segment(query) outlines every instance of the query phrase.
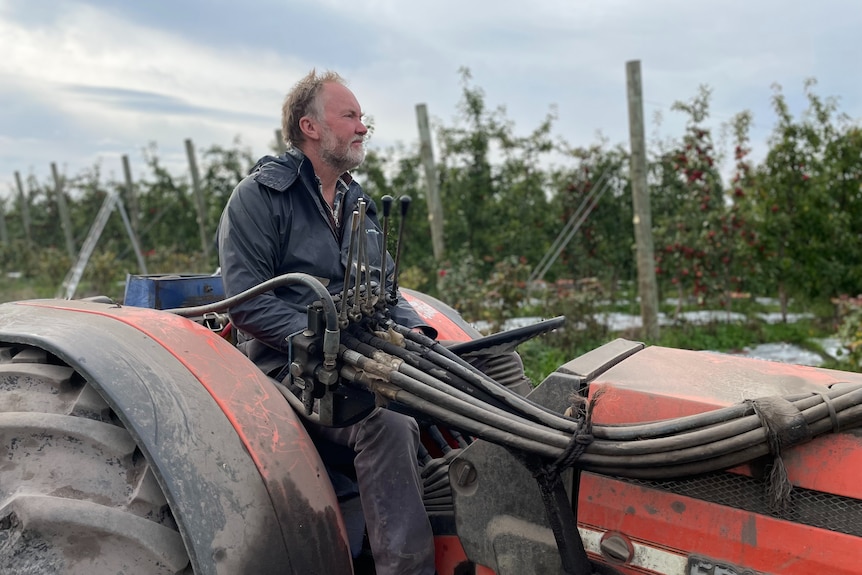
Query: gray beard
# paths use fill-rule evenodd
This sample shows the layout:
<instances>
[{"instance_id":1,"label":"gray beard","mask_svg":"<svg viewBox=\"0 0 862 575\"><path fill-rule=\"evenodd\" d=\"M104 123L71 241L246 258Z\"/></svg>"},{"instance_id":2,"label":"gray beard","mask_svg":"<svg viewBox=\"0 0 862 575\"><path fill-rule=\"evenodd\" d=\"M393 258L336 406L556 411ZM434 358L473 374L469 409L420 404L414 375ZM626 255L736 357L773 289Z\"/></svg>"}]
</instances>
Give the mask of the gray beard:
<instances>
[{"instance_id":1,"label":"gray beard","mask_svg":"<svg viewBox=\"0 0 862 575\"><path fill-rule=\"evenodd\" d=\"M361 165L365 158L366 152L364 145L361 149L354 152L349 143L344 149L340 149L339 142L330 134L326 134L321 151L321 159L338 172L345 172L356 168Z\"/></svg>"}]
</instances>

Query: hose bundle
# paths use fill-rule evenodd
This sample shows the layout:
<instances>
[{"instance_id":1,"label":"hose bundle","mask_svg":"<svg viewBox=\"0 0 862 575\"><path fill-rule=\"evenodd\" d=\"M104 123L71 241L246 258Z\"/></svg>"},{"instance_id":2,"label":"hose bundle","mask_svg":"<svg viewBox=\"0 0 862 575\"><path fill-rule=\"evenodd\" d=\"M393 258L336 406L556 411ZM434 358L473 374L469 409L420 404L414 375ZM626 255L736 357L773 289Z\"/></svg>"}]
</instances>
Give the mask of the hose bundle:
<instances>
[{"instance_id":1,"label":"hose bundle","mask_svg":"<svg viewBox=\"0 0 862 575\"><path fill-rule=\"evenodd\" d=\"M862 425L862 385L843 385L816 395L762 398L700 414L663 421L622 425L591 424L593 439L576 462L579 468L611 475L640 479L669 479L705 473L732 467L766 455L779 456L781 450L820 435ZM579 405L575 417L559 414L510 391L431 338L391 323L389 327L404 336L403 348L368 333L343 335L339 355L342 377L389 401L394 401L461 432L512 449L554 460L564 455L586 414L586 405Z\"/></svg>"}]
</instances>

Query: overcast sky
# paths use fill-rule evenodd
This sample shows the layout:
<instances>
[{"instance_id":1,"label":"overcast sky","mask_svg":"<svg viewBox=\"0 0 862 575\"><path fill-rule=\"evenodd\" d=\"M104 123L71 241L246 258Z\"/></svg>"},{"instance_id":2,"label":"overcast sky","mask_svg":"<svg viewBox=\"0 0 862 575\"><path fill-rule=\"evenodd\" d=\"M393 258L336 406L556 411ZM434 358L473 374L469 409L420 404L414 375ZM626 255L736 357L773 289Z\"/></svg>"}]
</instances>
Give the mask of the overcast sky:
<instances>
[{"instance_id":1,"label":"overcast sky","mask_svg":"<svg viewBox=\"0 0 862 575\"><path fill-rule=\"evenodd\" d=\"M229 146L238 137L258 155L268 151L280 122L280 104L292 84L313 67L341 72L376 125L371 147L385 149L397 141L411 147L417 140L415 104L427 103L431 118L451 124L461 92L459 67L468 67L491 107L503 104L521 134L535 129L553 105L557 107L556 133L574 146L596 143L599 131L613 143L628 143L625 63L636 59L642 62L646 118L662 112L662 137L681 135L681 122L669 108L675 100L689 100L703 83L712 87L715 126L746 108L754 113L754 150L763 150L774 120L770 107L771 84L780 83L795 114L804 109L803 80L815 77L819 95L839 97L840 109L858 121L862 116L862 0L701 0L486 0L460 1L357 0L0 0L0 197L12 192L14 170L47 181L52 161L69 177L100 161L105 175L121 175L120 156L128 154L136 177L144 171L142 148L155 142L161 158L181 175L185 164L184 140L191 137L199 151L213 144Z\"/></svg>"}]
</instances>

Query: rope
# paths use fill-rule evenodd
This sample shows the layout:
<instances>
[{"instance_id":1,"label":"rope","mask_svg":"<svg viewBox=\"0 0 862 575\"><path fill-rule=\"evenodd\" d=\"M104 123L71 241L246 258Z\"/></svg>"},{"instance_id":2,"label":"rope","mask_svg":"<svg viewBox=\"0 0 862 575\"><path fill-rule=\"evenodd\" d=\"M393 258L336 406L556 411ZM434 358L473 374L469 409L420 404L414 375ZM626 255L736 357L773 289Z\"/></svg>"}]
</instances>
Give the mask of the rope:
<instances>
[{"instance_id":1,"label":"rope","mask_svg":"<svg viewBox=\"0 0 862 575\"><path fill-rule=\"evenodd\" d=\"M598 391L588 403L578 396L570 398L571 405L567 412L579 414L578 422L570 441L559 457L549 462L538 455L510 450L516 458L520 460L533 475L537 482L550 526L555 538L562 561L563 572L567 575L591 575L594 571L586 552L578 529L575 514L562 512L567 504L567 497L560 475L575 464L593 440L592 429L592 416L593 410L602 392Z\"/></svg>"},{"instance_id":2,"label":"rope","mask_svg":"<svg viewBox=\"0 0 862 575\"><path fill-rule=\"evenodd\" d=\"M779 397L767 397L744 402L752 406L765 432L768 449L774 460L768 478L767 492L773 511L780 512L790 504L793 485L789 479L781 453L783 447L789 447L811 437L806 421L800 411L791 403ZM834 412L834 407L826 401L827 406ZM837 413L832 424L837 424Z\"/></svg>"},{"instance_id":3,"label":"rope","mask_svg":"<svg viewBox=\"0 0 862 575\"><path fill-rule=\"evenodd\" d=\"M572 404L567 410L567 414L577 413L580 417L576 429L567 446L558 458L548 463L541 465L531 465L534 478L543 480L542 483L552 487L561 481L561 474L567 469L573 466L594 440L592 433L592 416L594 408L603 393L603 389L597 392L589 402L578 396L569 397Z\"/></svg>"},{"instance_id":4,"label":"rope","mask_svg":"<svg viewBox=\"0 0 862 575\"><path fill-rule=\"evenodd\" d=\"M828 409L829 415L832 425L833 433L838 434L840 431L840 422L838 418L837 412L834 406L832 399L825 393L820 393L819 395Z\"/></svg>"}]
</instances>

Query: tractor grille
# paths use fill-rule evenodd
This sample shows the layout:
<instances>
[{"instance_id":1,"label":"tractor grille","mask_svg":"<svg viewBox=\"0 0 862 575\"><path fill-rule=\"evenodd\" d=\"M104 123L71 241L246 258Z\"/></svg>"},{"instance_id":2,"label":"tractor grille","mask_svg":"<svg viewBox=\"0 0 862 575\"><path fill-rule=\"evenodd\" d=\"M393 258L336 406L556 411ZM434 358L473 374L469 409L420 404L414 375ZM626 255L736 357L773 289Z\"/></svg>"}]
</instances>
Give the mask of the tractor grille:
<instances>
[{"instance_id":1,"label":"tractor grille","mask_svg":"<svg viewBox=\"0 0 862 575\"><path fill-rule=\"evenodd\" d=\"M794 487L789 504L779 511L772 508L767 493L767 481L724 472L699 477L662 481L635 480L618 478L624 482L668 492L796 523L855 536L862 537L862 500Z\"/></svg>"}]
</instances>

